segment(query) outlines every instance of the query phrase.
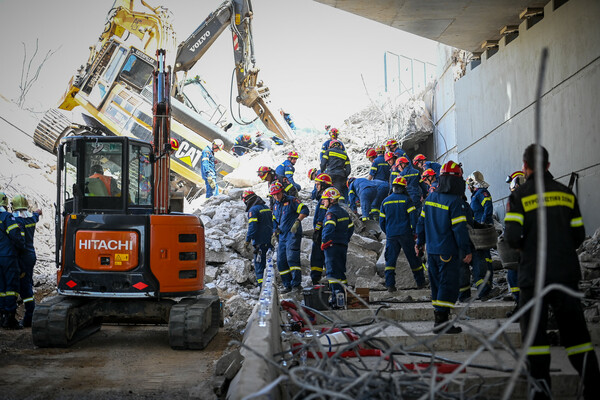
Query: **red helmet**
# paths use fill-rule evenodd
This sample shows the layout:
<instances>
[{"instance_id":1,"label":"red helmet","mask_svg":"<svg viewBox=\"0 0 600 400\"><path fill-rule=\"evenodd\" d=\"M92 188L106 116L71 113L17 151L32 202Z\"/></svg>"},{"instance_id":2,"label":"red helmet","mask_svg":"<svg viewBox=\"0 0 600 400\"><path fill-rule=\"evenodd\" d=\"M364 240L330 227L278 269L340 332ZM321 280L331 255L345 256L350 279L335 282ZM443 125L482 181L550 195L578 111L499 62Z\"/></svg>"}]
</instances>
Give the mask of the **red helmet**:
<instances>
[{"instance_id":1,"label":"red helmet","mask_svg":"<svg viewBox=\"0 0 600 400\"><path fill-rule=\"evenodd\" d=\"M384 157L386 162L395 158L396 158L396 154L392 152L386 152Z\"/></svg>"},{"instance_id":2,"label":"red helmet","mask_svg":"<svg viewBox=\"0 0 600 400\"><path fill-rule=\"evenodd\" d=\"M331 177L327 174L325 173L321 173L315 178L315 182L319 182L331 185L333 184L332 181Z\"/></svg>"},{"instance_id":3,"label":"red helmet","mask_svg":"<svg viewBox=\"0 0 600 400\"><path fill-rule=\"evenodd\" d=\"M332 139L337 139L337 138L339 134L339 130L336 128L331 128L331 130L329 130L329 133Z\"/></svg>"},{"instance_id":4,"label":"red helmet","mask_svg":"<svg viewBox=\"0 0 600 400\"><path fill-rule=\"evenodd\" d=\"M510 184L516 177L520 176L524 177L524 173L521 171L516 171L511 174L512 175L507 176L506 181L506 182Z\"/></svg>"},{"instance_id":5,"label":"red helmet","mask_svg":"<svg viewBox=\"0 0 600 400\"><path fill-rule=\"evenodd\" d=\"M375 149L378 154L384 154L385 152L385 147L384 145L380 145L375 148Z\"/></svg>"},{"instance_id":6,"label":"red helmet","mask_svg":"<svg viewBox=\"0 0 600 400\"><path fill-rule=\"evenodd\" d=\"M308 176L309 180L314 180L317 173L317 168L311 168L308 172Z\"/></svg>"},{"instance_id":7,"label":"red helmet","mask_svg":"<svg viewBox=\"0 0 600 400\"><path fill-rule=\"evenodd\" d=\"M273 195L282 192L284 188L283 189L283 185L279 182L275 182L270 186L269 193L271 195Z\"/></svg>"},{"instance_id":8,"label":"red helmet","mask_svg":"<svg viewBox=\"0 0 600 400\"><path fill-rule=\"evenodd\" d=\"M332 139L329 144L329 149L334 148L340 148L342 147L342 143L338 140L334 139Z\"/></svg>"},{"instance_id":9,"label":"red helmet","mask_svg":"<svg viewBox=\"0 0 600 400\"><path fill-rule=\"evenodd\" d=\"M402 156L397 159L395 165L398 166L401 164L409 164L410 162L407 157Z\"/></svg>"},{"instance_id":10,"label":"red helmet","mask_svg":"<svg viewBox=\"0 0 600 400\"><path fill-rule=\"evenodd\" d=\"M430 169L425 170L422 174L421 178L424 179L427 177L435 177L436 175L435 171L433 169L429 168Z\"/></svg>"},{"instance_id":11,"label":"red helmet","mask_svg":"<svg viewBox=\"0 0 600 400\"><path fill-rule=\"evenodd\" d=\"M348 189L350 185L354 182L356 178L354 177L350 177L349 179L348 177L347 184Z\"/></svg>"},{"instance_id":12,"label":"red helmet","mask_svg":"<svg viewBox=\"0 0 600 400\"><path fill-rule=\"evenodd\" d=\"M392 185L399 185L406 186L407 184L406 179L403 177L398 177L393 180Z\"/></svg>"},{"instance_id":13,"label":"red helmet","mask_svg":"<svg viewBox=\"0 0 600 400\"><path fill-rule=\"evenodd\" d=\"M327 189L326 189L320 198L325 199L334 200L338 200L341 196L341 195L337 188L331 187Z\"/></svg>"},{"instance_id":14,"label":"red helmet","mask_svg":"<svg viewBox=\"0 0 600 400\"><path fill-rule=\"evenodd\" d=\"M177 139L173 138L171 138L170 141L170 145L172 150L174 151L178 150L179 146L179 141Z\"/></svg>"},{"instance_id":15,"label":"red helmet","mask_svg":"<svg viewBox=\"0 0 600 400\"><path fill-rule=\"evenodd\" d=\"M243 194L242 195L242 201L245 203L251 198L257 195L256 194L254 191L248 190L244 190Z\"/></svg>"},{"instance_id":16,"label":"red helmet","mask_svg":"<svg viewBox=\"0 0 600 400\"><path fill-rule=\"evenodd\" d=\"M299 156L297 152L295 151L290 151L288 154L288 158L298 158Z\"/></svg>"},{"instance_id":17,"label":"red helmet","mask_svg":"<svg viewBox=\"0 0 600 400\"><path fill-rule=\"evenodd\" d=\"M368 149L366 153L366 157L369 158L376 157L377 155L377 153L375 149L371 148L369 149Z\"/></svg>"},{"instance_id":18,"label":"red helmet","mask_svg":"<svg viewBox=\"0 0 600 400\"><path fill-rule=\"evenodd\" d=\"M387 147L396 146L398 146L398 144L396 140L392 139L391 139L387 141L386 144Z\"/></svg>"},{"instance_id":19,"label":"red helmet","mask_svg":"<svg viewBox=\"0 0 600 400\"><path fill-rule=\"evenodd\" d=\"M413 164L416 165L420 161L426 161L426 157L422 154L417 154L413 159Z\"/></svg>"},{"instance_id":20,"label":"red helmet","mask_svg":"<svg viewBox=\"0 0 600 400\"><path fill-rule=\"evenodd\" d=\"M269 173L274 171L269 167L265 166L261 166L257 171L258 176L264 181Z\"/></svg>"},{"instance_id":21,"label":"red helmet","mask_svg":"<svg viewBox=\"0 0 600 400\"><path fill-rule=\"evenodd\" d=\"M463 172L462 169L461 165L451 160L450 160L444 164L441 169L440 175L448 175L462 177Z\"/></svg>"}]
</instances>

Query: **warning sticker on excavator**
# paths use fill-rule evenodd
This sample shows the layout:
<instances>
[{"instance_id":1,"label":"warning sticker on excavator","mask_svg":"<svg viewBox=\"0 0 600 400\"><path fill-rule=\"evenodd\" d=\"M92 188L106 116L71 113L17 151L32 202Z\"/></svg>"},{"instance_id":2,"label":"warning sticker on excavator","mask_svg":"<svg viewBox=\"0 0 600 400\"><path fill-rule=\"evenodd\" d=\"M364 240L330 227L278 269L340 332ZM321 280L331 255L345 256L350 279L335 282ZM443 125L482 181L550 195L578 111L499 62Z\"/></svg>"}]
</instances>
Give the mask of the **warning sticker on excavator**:
<instances>
[{"instance_id":1,"label":"warning sticker on excavator","mask_svg":"<svg viewBox=\"0 0 600 400\"><path fill-rule=\"evenodd\" d=\"M129 254L115 254L115 262L125 262L129 261Z\"/></svg>"}]
</instances>

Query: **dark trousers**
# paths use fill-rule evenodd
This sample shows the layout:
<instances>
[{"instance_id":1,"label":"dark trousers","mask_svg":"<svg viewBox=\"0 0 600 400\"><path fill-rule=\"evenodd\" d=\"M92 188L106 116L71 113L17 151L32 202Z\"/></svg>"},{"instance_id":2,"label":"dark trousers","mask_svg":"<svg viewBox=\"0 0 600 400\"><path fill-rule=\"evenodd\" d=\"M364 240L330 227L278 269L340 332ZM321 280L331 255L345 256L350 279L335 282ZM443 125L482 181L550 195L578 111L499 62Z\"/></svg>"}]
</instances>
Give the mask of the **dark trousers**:
<instances>
[{"instance_id":1,"label":"dark trousers","mask_svg":"<svg viewBox=\"0 0 600 400\"><path fill-rule=\"evenodd\" d=\"M320 241L316 242L313 241L311 252L310 261L310 265L311 269L310 274L311 280L314 282L318 282L322 277L323 269L325 262L325 256L324 251L320 249L321 243Z\"/></svg>"},{"instance_id":2,"label":"dark trousers","mask_svg":"<svg viewBox=\"0 0 600 400\"><path fill-rule=\"evenodd\" d=\"M17 307L17 298L19 294L19 265L17 257L8 257L0 256L0 294L4 295L0 297L0 311L12 313L16 311Z\"/></svg>"},{"instance_id":3,"label":"dark trousers","mask_svg":"<svg viewBox=\"0 0 600 400\"><path fill-rule=\"evenodd\" d=\"M332 186L336 188L341 194L345 201L347 202L348 196L348 190L346 182L347 182L347 177L343 175L329 175L332 179Z\"/></svg>"},{"instance_id":4,"label":"dark trousers","mask_svg":"<svg viewBox=\"0 0 600 400\"><path fill-rule=\"evenodd\" d=\"M260 288L262 286L264 270L266 266L266 254L270 247L270 243L266 244L255 245L254 260L254 265L257 282Z\"/></svg>"},{"instance_id":5,"label":"dark trousers","mask_svg":"<svg viewBox=\"0 0 600 400\"><path fill-rule=\"evenodd\" d=\"M386 287L395 286L395 271L397 260L400 254L402 249L408 261L414 277L417 286L423 286L425 283L424 269L421 261L417 256L414 249L415 242L412 234L408 234L404 235L387 237L384 257L386 262L385 273L385 283Z\"/></svg>"},{"instance_id":6,"label":"dark trousers","mask_svg":"<svg viewBox=\"0 0 600 400\"><path fill-rule=\"evenodd\" d=\"M472 254L472 259L473 275L477 289L480 290L481 285L485 285L481 289L480 296L484 296L489 293L492 288L493 284L492 280L493 278L493 268L491 260L491 255L490 250L475 250ZM485 276L488 271L490 272L490 276L487 282L484 281Z\"/></svg>"},{"instance_id":7,"label":"dark trousers","mask_svg":"<svg viewBox=\"0 0 600 400\"><path fill-rule=\"evenodd\" d=\"M25 309L24 320L30 322L32 318L35 307L35 304L33 290L33 272L36 261L36 255L32 252L27 252L19 256L19 266L20 272L19 287L20 295L24 304Z\"/></svg>"},{"instance_id":8,"label":"dark trousers","mask_svg":"<svg viewBox=\"0 0 600 400\"><path fill-rule=\"evenodd\" d=\"M281 233L279 236L279 242L277 251L278 257L278 269L279 269L283 284L286 287L296 287L301 285L301 273L300 252L300 248L302 236L302 232L300 229L294 234L290 232Z\"/></svg>"},{"instance_id":9,"label":"dark trousers","mask_svg":"<svg viewBox=\"0 0 600 400\"><path fill-rule=\"evenodd\" d=\"M325 259L326 273L329 283L330 288L333 293L343 289L342 283L347 284L346 273L347 245L337 244L336 243L324 250Z\"/></svg>"},{"instance_id":10,"label":"dark trousers","mask_svg":"<svg viewBox=\"0 0 600 400\"><path fill-rule=\"evenodd\" d=\"M428 272L430 281L432 297L432 304L435 311L447 313L454 307L459 293L459 277L460 261L457 255L446 255L432 254L428 253Z\"/></svg>"},{"instance_id":11,"label":"dark trousers","mask_svg":"<svg viewBox=\"0 0 600 400\"><path fill-rule=\"evenodd\" d=\"M518 304L519 300L519 296L520 290L518 282L518 272L515 268L514 270L507 270L507 272L506 276L509 287L510 290L513 297Z\"/></svg>"},{"instance_id":12,"label":"dark trousers","mask_svg":"<svg viewBox=\"0 0 600 400\"><path fill-rule=\"evenodd\" d=\"M540 318L532 345L527 351L530 373L536 380L540 380L543 387L551 388L550 369L550 343L547 333L547 324L548 306L551 307L556 317L561 341L567 352L569 360L582 378L584 387L583 394L585 400L597 399L600 392L600 373L597 359L586 324L580 300L570 296L563 292L555 290L547 294L544 298ZM525 339L531 315L531 309L520 318L520 324L523 340ZM533 298L533 288L521 288L520 305L524 305ZM550 393L543 391L537 391L533 399L550 399ZM577 290L576 285L570 285L572 290Z\"/></svg>"}]
</instances>

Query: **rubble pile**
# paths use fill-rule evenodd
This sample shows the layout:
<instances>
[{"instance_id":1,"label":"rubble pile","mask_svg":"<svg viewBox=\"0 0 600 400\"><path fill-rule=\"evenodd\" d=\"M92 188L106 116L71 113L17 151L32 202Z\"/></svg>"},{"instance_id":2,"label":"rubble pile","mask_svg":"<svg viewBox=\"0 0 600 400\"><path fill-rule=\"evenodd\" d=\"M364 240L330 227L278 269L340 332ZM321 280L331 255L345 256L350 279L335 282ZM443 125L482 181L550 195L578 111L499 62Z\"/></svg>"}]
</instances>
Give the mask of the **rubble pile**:
<instances>
[{"instance_id":1,"label":"rubble pile","mask_svg":"<svg viewBox=\"0 0 600 400\"><path fill-rule=\"evenodd\" d=\"M598 229L593 236L586 240L584 242L578 250L579 259L581 267L582 275L582 280L591 280L600 278L600 229Z\"/></svg>"}]
</instances>

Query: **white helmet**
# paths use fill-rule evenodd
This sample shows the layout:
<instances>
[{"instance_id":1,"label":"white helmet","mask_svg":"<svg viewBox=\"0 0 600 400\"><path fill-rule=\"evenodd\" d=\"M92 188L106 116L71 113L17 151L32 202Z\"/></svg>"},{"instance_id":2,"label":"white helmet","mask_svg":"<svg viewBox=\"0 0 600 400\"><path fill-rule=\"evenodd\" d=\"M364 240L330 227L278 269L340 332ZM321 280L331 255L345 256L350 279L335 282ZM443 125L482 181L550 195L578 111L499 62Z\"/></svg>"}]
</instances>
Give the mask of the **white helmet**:
<instances>
[{"instance_id":1,"label":"white helmet","mask_svg":"<svg viewBox=\"0 0 600 400\"><path fill-rule=\"evenodd\" d=\"M213 142L213 147L217 146L216 147L220 150L223 150L224 148L224 142L220 139L215 139Z\"/></svg>"}]
</instances>

